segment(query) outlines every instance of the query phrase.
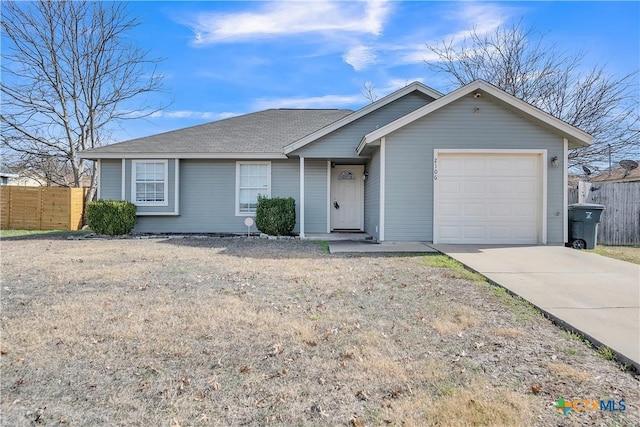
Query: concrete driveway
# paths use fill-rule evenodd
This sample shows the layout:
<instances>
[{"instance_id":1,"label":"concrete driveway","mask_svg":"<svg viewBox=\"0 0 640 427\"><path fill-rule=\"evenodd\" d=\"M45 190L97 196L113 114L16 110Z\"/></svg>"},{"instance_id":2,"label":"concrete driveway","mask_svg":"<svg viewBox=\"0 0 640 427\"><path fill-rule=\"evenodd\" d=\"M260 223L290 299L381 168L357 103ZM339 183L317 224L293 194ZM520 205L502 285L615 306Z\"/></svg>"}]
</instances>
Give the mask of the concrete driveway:
<instances>
[{"instance_id":1,"label":"concrete driveway","mask_svg":"<svg viewBox=\"0 0 640 427\"><path fill-rule=\"evenodd\" d=\"M591 253L558 246L503 246L481 245L443 245L431 246L448 255L533 304L557 320L582 333L593 342L611 348L623 362L635 365L640 371L640 266Z\"/></svg>"}]
</instances>

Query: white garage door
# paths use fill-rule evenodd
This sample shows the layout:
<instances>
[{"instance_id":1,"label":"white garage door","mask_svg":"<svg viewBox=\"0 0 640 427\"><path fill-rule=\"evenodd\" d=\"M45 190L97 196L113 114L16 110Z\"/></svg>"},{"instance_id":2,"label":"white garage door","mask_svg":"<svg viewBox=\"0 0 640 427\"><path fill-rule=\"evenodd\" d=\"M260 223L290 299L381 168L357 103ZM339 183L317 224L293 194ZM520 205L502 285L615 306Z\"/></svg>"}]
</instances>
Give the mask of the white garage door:
<instances>
[{"instance_id":1,"label":"white garage door","mask_svg":"<svg viewBox=\"0 0 640 427\"><path fill-rule=\"evenodd\" d=\"M434 185L434 203L435 209L434 242L441 243L516 244L534 244L540 242L539 227L541 212L540 154L439 153Z\"/></svg>"}]
</instances>

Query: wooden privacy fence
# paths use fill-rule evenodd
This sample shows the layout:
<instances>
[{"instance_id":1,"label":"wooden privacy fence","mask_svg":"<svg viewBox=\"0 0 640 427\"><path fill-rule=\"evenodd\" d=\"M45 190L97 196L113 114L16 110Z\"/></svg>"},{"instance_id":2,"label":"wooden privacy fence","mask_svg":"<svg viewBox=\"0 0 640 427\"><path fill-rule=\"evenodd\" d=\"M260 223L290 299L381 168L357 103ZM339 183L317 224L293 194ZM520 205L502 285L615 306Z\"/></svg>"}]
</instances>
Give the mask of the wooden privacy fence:
<instances>
[{"instance_id":1,"label":"wooden privacy fence","mask_svg":"<svg viewBox=\"0 0 640 427\"><path fill-rule=\"evenodd\" d=\"M0 229L54 230L79 230L82 226L84 207L84 202L88 189L84 188L40 187L0 186Z\"/></svg>"},{"instance_id":2,"label":"wooden privacy fence","mask_svg":"<svg viewBox=\"0 0 640 427\"><path fill-rule=\"evenodd\" d=\"M605 206L605 210L602 215L598 230L598 243L609 245L640 246L640 182L599 183L579 182L579 187L575 189L569 189L568 198L568 203L596 203Z\"/></svg>"}]
</instances>

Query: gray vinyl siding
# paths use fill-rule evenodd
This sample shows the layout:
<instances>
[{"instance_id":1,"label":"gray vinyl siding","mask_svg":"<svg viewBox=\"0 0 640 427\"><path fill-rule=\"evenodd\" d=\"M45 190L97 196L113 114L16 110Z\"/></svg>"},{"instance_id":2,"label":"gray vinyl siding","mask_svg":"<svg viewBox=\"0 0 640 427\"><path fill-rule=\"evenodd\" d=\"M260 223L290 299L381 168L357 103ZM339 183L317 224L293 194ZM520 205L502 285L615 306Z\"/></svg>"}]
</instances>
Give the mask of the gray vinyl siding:
<instances>
[{"instance_id":1,"label":"gray vinyl siding","mask_svg":"<svg viewBox=\"0 0 640 427\"><path fill-rule=\"evenodd\" d=\"M372 236L375 240L379 240L379 228L380 224L379 220L380 208L380 150L376 148L370 160L365 166L365 170L368 174L367 180L365 181L364 196L365 222L365 232Z\"/></svg>"},{"instance_id":2,"label":"gray vinyl siding","mask_svg":"<svg viewBox=\"0 0 640 427\"><path fill-rule=\"evenodd\" d=\"M305 159L305 233L327 233L327 161L312 161Z\"/></svg>"},{"instance_id":3,"label":"gray vinyl siding","mask_svg":"<svg viewBox=\"0 0 640 427\"><path fill-rule=\"evenodd\" d=\"M300 170L298 161L271 161L271 197L293 197L296 201L296 223L294 231L298 232L299 228L300 209L298 200L299 198L299 184ZM235 171L234 173L234 187L235 185ZM246 232L246 227L243 228Z\"/></svg>"},{"instance_id":4,"label":"gray vinyl siding","mask_svg":"<svg viewBox=\"0 0 640 427\"><path fill-rule=\"evenodd\" d=\"M100 199L121 200L121 179L122 161L118 159L116 160L100 160L100 175L99 179L100 191Z\"/></svg>"},{"instance_id":5,"label":"gray vinyl siding","mask_svg":"<svg viewBox=\"0 0 640 427\"><path fill-rule=\"evenodd\" d=\"M554 156L563 159L563 141L561 136L484 97L480 99L465 97L386 136L386 189L385 212L385 240L408 241L433 241L433 149L547 149L549 159ZM563 205L563 165L556 168L548 167L547 185L547 216L547 243L552 244L564 243L563 228L565 217ZM473 114L475 107L479 108L478 114Z\"/></svg>"},{"instance_id":6,"label":"gray vinyl siding","mask_svg":"<svg viewBox=\"0 0 640 427\"><path fill-rule=\"evenodd\" d=\"M180 216L139 216L135 232L216 233L242 233L247 231L244 221L246 216L235 216L236 160L180 160ZM307 214L306 231L313 232L326 230L326 166L326 162L310 162L305 162L307 201L305 208ZM296 215L297 221L294 231L299 232L299 160L294 160L271 161L271 195L275 197L293 197L296 201ZM319 211L320 203L324 209L324 213ZM257 231L255 224L250 231ZM322 200L316 194L322 195Z\"/></svg>"},{"instance_id":7,"label":"gray vinyl siding","mask_svg":"<svg viewBox=\"0 0 640 427\"><path fill-rule=\"evenodd\" d=\"M292 153L307 158L331 158L338 159L357 158L356 149L364 135L397 119L433 101L433 99L419 92L413 92L374 111L367 115L356 120Z\"/></svg>"},{"instance_id":8,"label":"gray vinyl siding","mask_svg":"<svg viewBox=\"0 0 640 427\"><path fill-rule=\"evenodd\" d=\"M246 231L243 221L244 217L235 217L235 161L187 160L180 160L180 216L139 216L135 229L136 232L235 232Z\"/></svg>"}]
</instances>

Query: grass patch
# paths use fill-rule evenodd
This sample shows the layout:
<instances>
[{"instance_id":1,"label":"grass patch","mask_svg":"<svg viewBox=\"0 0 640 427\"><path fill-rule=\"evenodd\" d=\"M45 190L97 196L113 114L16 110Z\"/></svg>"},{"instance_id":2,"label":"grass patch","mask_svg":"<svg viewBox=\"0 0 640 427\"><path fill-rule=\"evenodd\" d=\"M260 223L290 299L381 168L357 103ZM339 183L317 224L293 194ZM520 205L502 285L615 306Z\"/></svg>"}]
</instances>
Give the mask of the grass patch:
<instances>
[{"instance_id":1,"label":"grass patch","mask_svg":"<svg viewBox=\"0 0 640 427\"><path fill-rule=\"evenodd\" d=\"M592 376L590 373L584 370L576 368L566 363L562 362L551 362L547 364L549 371L558 377L564 380L569 380L569 381L582 383L590 379Z\"/></svg>"},{"instance_id":2,"label":"grass patch","mask_svg":"<svg viewBox=\"0 0 640 427\"><path fill-rule=\"evenodd\" d=\"M495 328L490 331L494 334L505 337L513 339L523 338L528 336L528 334L520 329L512 328Z\"/></svg>"},{"instance_id":3,"label":"grass patch","mask_svg":"<svg viewBox=\"0 0 640 427\"><path fill-rule=\"evenodd\" d=\"M472 271L467 270L461 263L448 256L441 254L431 254L423 257L421 261L422 264L430 267L439 268L444 268L448 269L447 276L451 278L469 280L478 283L486 282L486 279L481 275Z\"/></svg>"},{"instance_id":4,"label":"grass patch","mask_svg":"<svg viewBox=\"0 0 640 427\"><path fill-rule=\"evenodd\" d=\"M531 412L533 406L530 397L525 395L500 388L490 387L481 381L477 381L462 389L448 389L426 409L429 425L468 426L507 426L526 425L528 422L526 414Z\"/></svg>"},{"instance_id":5,"label":"grass patch","mask_svg":"<svg viewBox=\"0 0 640 427\"><path fill-rule=\"evenodd\" d=\"M533 304L517 296L515 296L510 293L503 287L494 285L489 285L493 294L498 297L502 304L515 314L517 320L523 322L529 322L540 317L540 313Z\"/></svg>"},{"instance_id":6,"label":"grass patch","mask_svg":"<svg viewBox=\"0 0 640 427\"><path fill-rule=\"evenodd\" d=\"M640 265L640 247L634 246L609 246L599 245L594 249L589 251L600 255Z\"/></svg>"},{"instance_id":7,"label":"grass patch","mask_svg":"<svg viewBox=\"0 0 640 427\"><path fill-rule=\"evenodd\" d=\"M607 360L612 361L616 359L615 355L612 350L608 347L604 346L602 346L598 348L597 352L600 358L604 359L602 360Z\"/></svg>"},{"instance_id":8,"label":"grass patch","mask_svg":"<svg viewBox=\"0 0 640 427\"><path fill-rule=\"evenodd\" d=\"M323 251L324 253L328 253L330 252L329 247L330 249L330 245L328 241L320 240L316 241L315 240L315 244L319 246Z\"/></svg>"},{"instance_id":9,"label":"grass patch","mask_svg":"<svg viewBox=\"0 0 640 427\"><path fill-rule=\"evenodd\" d=\"M89 230L79 230L75 231L63 230L33 230L11 229L0 229L0 238L9 238L32 237L49 237L60 236L79 235L83 235L93 233Z\"/></svg>"},{"instance_id":10,"label":"grass patch","mask_svg":"<svg viewBox=\"0 0 640 427\"><path fill-rule=\"evenodd\" d=\"M448 335L460 332L479 323L482 318L480 313L476 310L467 306L461 306L451 313L441 313L432 323L433 328L441 335Z\"/></svg>"}]
</instances>

